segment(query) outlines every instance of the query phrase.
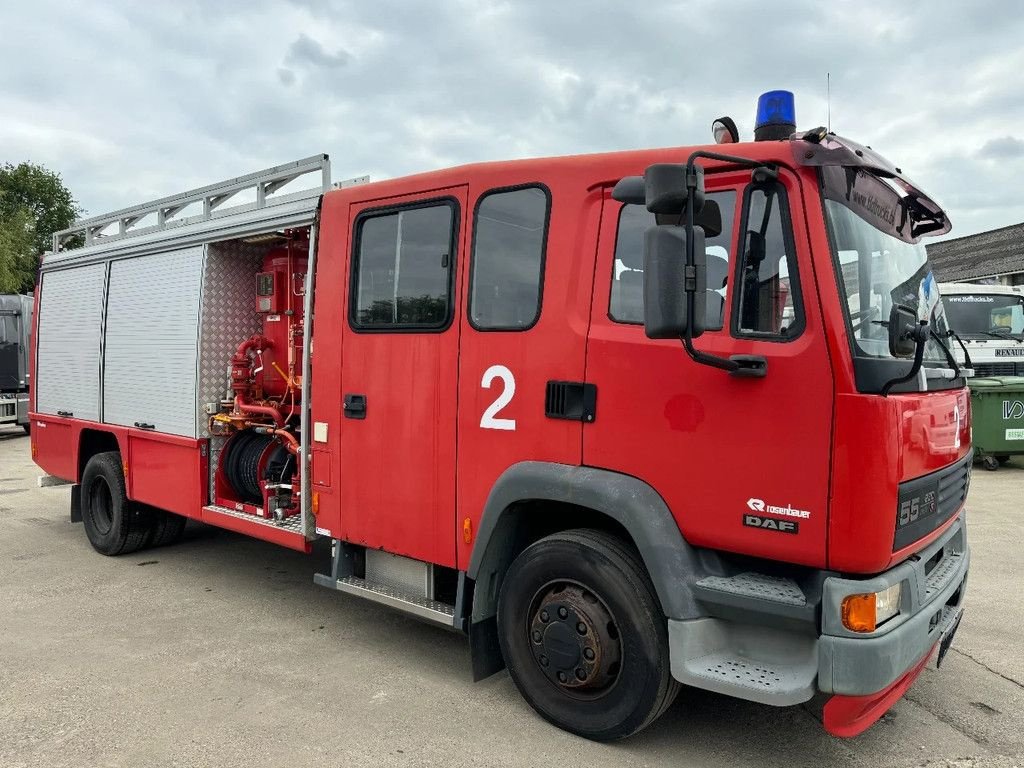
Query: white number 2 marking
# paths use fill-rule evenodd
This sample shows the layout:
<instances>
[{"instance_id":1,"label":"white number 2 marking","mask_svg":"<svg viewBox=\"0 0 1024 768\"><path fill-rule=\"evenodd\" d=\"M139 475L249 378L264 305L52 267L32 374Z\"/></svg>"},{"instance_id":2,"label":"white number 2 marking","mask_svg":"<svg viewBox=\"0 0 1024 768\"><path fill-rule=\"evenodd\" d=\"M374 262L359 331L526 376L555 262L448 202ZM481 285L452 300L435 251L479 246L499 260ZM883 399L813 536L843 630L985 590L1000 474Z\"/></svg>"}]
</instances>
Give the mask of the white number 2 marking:
<instances>
[{"instance_id":1,"label":"white number 2 marking","mask_svg":"<svg viewBox=\"0 0 1024 768\"><path fill-rule=\"evenodd\" d=\"M494 402L483 413L480 423L480 428L510 431L516 430L516 420L506 418L496 418L497 414L512 401L516 387L514 376L508 367L501 365L492 365L483 374L481 386L486 389L490 389L492 381L497 378L501 379L504 385L504 389Z\"/></svg>"}]
</instances>

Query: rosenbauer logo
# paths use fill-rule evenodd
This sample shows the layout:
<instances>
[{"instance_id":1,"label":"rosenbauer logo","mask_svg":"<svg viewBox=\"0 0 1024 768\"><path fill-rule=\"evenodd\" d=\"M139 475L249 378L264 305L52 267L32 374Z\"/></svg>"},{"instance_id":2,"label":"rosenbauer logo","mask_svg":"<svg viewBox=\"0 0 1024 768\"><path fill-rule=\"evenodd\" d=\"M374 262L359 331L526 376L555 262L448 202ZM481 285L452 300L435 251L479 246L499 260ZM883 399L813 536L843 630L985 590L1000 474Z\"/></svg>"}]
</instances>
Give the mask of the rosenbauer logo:
<instances>
[{"instance_id":1,"label":"rosenbauer logo","mask_svg":"<svg viewBox=\"0 0 1024 768\"><path fill-rule=\"evenodd\" d=\"M746 502L749 509L756 512L772 514L803 519L809 519L810 515L810 511L804 510L796 509L789 505L782 507L769 504L763 500L758 498L751 498Z\"/></svg>"}]
</instances>

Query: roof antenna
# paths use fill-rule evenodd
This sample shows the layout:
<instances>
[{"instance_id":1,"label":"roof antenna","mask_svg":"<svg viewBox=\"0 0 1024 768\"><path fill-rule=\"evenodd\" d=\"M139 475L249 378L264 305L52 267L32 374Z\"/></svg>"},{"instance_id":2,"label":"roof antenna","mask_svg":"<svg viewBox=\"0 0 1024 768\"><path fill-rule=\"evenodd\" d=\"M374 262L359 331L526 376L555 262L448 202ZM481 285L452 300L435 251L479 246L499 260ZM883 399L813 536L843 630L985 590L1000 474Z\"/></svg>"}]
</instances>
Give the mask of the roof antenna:
<instances>
[{"instance_id":1,"label":"roof antenna","mask_svg":"<svg viewBox=\"0 0 1024 768\"><path fill-rule=\"evenodd\" d=\"M827 131L831 134L830 121L830 72L827 72Z\"/></svg>"}]
</instances>

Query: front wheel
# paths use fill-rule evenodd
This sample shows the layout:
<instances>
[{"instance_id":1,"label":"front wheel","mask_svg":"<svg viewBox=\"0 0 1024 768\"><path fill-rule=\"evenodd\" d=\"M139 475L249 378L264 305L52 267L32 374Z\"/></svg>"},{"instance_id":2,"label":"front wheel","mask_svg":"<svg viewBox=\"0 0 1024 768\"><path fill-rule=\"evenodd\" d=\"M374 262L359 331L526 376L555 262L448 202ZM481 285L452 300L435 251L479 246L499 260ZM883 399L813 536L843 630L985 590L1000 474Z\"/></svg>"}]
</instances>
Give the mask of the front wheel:
<instances>
[{"instance_id":1,"label":"front wheel","mask_svg":"<svg viewBox=\"0 0 1024 768\"><path fill-rule=\"evenodd\" d=\"M502 585L497 615L500 646L511 676L524 698L540 715L557 726L588 739L604 741L626 737L640 731L660 716L677 695L679 686L670 674L666 622L652 585L637 554L622 540L597 530L573 530L551 535L530 546L513 562Z\"/></svg>"}]
</instances>

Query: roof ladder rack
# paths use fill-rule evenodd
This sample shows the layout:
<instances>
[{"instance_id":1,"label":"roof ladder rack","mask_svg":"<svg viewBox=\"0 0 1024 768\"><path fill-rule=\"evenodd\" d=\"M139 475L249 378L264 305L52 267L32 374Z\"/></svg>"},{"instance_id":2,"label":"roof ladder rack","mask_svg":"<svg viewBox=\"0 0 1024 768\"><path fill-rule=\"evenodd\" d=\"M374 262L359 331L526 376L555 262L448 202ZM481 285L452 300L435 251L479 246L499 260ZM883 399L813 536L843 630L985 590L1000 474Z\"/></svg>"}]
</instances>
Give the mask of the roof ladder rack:
<instances>
[{"instance_id":1,"label":"roof ladder rack","mask_svg":"<svg viewBox=\"0 0 1024 768\"><path fill-rule=\"evenodd\" d=\"M75 239L81 237L85 246L127 238L252 210L267 208L284 203L318 196L331 189L330 161L326 154L320 154L176 195L120 210L104 215L76 221L70 228L55 233L53 237L53 253L64 249ZM279 190L297 179L316 174L321 175L318 186L283 195L275 195ZM249 190L255 191L255 202L221 209L222 205L240 193ZM196 204L202 204L202 212L183 218L177 218L182 211ZM138 228L137 223L156 214L156 224ZM118 226L116 232L106 233L114 225Z\"/></svg>"}]
</instances>

